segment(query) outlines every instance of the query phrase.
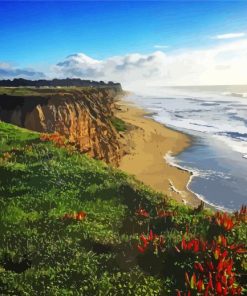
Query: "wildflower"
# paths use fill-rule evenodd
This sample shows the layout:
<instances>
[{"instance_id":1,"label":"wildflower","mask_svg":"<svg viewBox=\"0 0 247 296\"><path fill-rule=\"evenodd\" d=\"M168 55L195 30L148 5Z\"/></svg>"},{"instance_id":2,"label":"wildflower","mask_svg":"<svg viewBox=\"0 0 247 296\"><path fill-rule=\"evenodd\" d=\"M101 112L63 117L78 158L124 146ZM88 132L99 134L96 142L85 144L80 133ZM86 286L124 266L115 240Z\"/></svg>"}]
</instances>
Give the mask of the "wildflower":
<instances>
[{"instance_id":1,"label":"wildflower","mask_svg":"<svg viewBox=\"0 0 247 296\"><path fill-rule=\"evenodd\" d=\"M161 210L157 210L157 215L159 218L170 217L174 216L176 214L172 211L166 211L163 209L159 209Z\"/></svg>"},{"instance_id":2,"label":"wildflower","mask_svg":"<svg viewBox=\"0 0 247 296\"><path fill-rule=\"evenodd\" d=\"M162 249L164 245L164 238L163 236L159 236L155 234L154 235L152 230L150 230L149 234L147 237L142 234L140 237L140 240L141 244L138 244L137 248L140 253L144 253L146 252L148 248L157 255L158 251Z\"/></svg>"},{"instance_id":3,"label":"wildflower","mask_svg":"<svg viewBox=\"0 0 247 296\"><path fill-rule=\"evenodd\" d=\"M72 219L80 221L85 219L87 215L85 212L81 211L76 213L75 211L73 214L67 214L69 213L64 214L63 219Z\"/></svg>"},{"instance_id":4,"label":"wildflower","mask_svg":"<svg viewBox=\"0 0 247 296\"><path fill-rule=\"evenodd\" d=\"M56 146L61 147L66 147L67 142L66 138L58 133L54 133L52 134L41 134L40 139L41 141L45 142L49 141L54 143Z\"/></svg>"},{"instance_id":5,"label":"wildflower","mask_svg":"<svg viewBox=\"0 0 247 296\"><path fill-rule=\"evenodd\" d=\"M194 272L193 274L190 281L190 286L193 290L196 286L196 276Z\"/></svg>"},{"instance_id":6,"label":"wildflower","mask_svg":"<svg viewBox=\"0 0 247 296\"><path fill-rule=\"evenodd\" d=\"M141 208L136 211L136 215L143 218L148 218L149 216L149 214L145 209Z\"/></svg>"},{"instance_id":7,"label":"wildflower","mask_svg":"<svg viewBox=\"0 0 247 296\"><path fill-rule=\"evenodd\" d=\"M202 292L204 296L216 295L220 296L229 295L241 295L242 287L237 285L234 268L233 251L236 255L238 251L245 252L245 251L242 245L229 245L225 236L221 235L210 243L202 241L198 239L192 239L188 242L183 238L181 243L182 251L191 251L197 256L197 260L194 264L194 270L191 278L186 270L185 275L185 285L198 295ZM182 294L186 296L186 293Z\"/></svg>"},{"instance_id":8,"label":"wildflower","mask_svg":"<svg viewBox=\"0 0 247 296\"><path fill-rule=\"evenodd\" d=\"M215 215L215 221L216 225L220 226L221 227L226 231L230 231L235 226L233 221L231 217L231 216L226 213L221 213L217 212Z\"/></svg>"},{"instance_id":9,"label":"wildflower","mask_svg":"<svg viewBox=\"0 0 247 296\"><path fill-rule=\"evenodd\" d=\"M247 222L247 207L246 205L242 205L240 210L234 213L235 217L237 221Z\"/></svg>"},{"instance_id":10,"label":"wildflower","mask_svg":"<svg viewBox=\"0 0 247 296\"><path fill-rule=\"evenodd\" d=\"M217 282L216 285L216 292L219 294L223 293L222 292L222 286L220 282Z\"/></svg>"},{"instance_id":11,"label":"wildflower","mask_svg":"<svg viewBox=\"0 0 247 296\"><path fill-rule=\"evenodd\" d=\"M200 293L203 289L204 291L204 284L202 280L200 279L197 283L197 289Z\"/></svg>"},{"instance_id":12,"label":"wildflower","mask_svg":"<svg viewBox=\"0 0 247 296\"><path fill-rule=\"evenodd\" d=\"M76 219L79 220L83 220L87 215L85 212L81 211L77 213L77 215Z\"/></svg>"}]
</instances>

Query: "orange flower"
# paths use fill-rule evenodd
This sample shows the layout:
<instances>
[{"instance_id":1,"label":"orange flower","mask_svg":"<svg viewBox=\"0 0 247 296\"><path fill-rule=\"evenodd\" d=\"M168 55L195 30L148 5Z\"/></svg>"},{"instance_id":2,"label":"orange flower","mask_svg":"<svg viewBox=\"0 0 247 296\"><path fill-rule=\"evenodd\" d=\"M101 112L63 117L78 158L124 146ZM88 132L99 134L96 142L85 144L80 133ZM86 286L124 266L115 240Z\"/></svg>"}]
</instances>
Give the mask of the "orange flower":
<instances>
[{"instance_id":1,"label":"orange flower","mask_svg":"<svg viewBox=\"0 0 247 296\"><path fill-rule=\"evenodd\" d=\"M85 212L81 211L77 213L76 219L78 220L82 220L86 218L87 214Z\"/></svg>"},{"instance_id":2,"label":"orange flower","mask_svg":"<svg viewBox=\"0 0 247 296\"><path fill-rule=\"evenodd\" d=\"M87 215L85 212L81 211L77 213L75 212L72 214L70 214L66 213L63 217L63 219L72 219L80 221L85 219Z\"/></svg>"},{"instance_id":3,"label":"orange flower","mask_svg":"<svg viewBox=\"0 0 247 296\"><path fill-rule=\"evenodd\" d=\"M231 217L231 216L226 213L221 213L217 212L215 215L215 223L219 226L226 230L226 231L230 231L235 226L233 221Z\"/></svg>"}]
</instances>

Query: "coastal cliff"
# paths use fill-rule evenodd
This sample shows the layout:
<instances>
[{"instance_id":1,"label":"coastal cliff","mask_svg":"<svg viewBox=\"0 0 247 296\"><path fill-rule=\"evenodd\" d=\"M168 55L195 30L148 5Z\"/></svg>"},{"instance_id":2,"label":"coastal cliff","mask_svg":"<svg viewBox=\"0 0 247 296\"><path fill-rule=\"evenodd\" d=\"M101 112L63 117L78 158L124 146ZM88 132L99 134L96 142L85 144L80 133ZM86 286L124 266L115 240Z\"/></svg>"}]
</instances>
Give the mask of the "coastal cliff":
<instances>
[{"instance_id":1,"label":"coastal cliff","mask_svg":"<svg viewBox=\"0 0 247 296\"><path fill-rule=\"evenodd\" d=\"M105 160L107 163L118 164L120 157L120 149L117 132L111 123L112 113L115 97L121 93L119 89L107 87L108 88L94 88L45 89L29 89L29 95L20 95L4 94L0 95L0 120L35 131L45 133L52 133L56 132L66 137L70 142L74 143L78 150L94 158Z\"/></svg>"}]
</instances>

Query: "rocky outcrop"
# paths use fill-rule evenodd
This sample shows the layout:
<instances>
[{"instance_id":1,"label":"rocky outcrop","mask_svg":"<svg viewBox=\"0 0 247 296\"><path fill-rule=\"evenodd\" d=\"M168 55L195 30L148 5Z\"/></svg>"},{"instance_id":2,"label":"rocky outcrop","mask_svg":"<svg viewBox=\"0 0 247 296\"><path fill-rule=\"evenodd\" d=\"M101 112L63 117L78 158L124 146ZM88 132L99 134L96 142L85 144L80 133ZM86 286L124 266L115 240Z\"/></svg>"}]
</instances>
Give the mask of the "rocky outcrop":
<instances>
[{"instance_id":1,"label":"rocky outcrop","mask_svg":"<svg viewBox=\"0 0 247 296\"><path fill-rule=\"evenodd\" d=\"M120 148L118 140L118 135L110 121L112 114L114 99L119 93L119 90L108 88L92 88L78 89L61 90L44 96L44 92L39 96L16 96L4 95L0 96L0 119L34 131L49 133L57 132L63 135L77 146L79 150L95 158L104 160L109 163L118 164L120 157Z\"/></svg>"}]
</instances>

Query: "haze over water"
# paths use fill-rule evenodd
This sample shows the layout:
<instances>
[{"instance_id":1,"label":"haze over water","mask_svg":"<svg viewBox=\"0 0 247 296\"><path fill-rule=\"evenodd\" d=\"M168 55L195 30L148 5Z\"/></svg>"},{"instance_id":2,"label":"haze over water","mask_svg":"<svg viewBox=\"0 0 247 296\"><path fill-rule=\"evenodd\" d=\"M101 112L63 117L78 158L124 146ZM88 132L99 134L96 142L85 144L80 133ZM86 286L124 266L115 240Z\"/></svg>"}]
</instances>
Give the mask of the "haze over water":
<instances>
[{"instance_id":1,"label":"haze over water","mask_svg":"<svg viewBox=\"0 0 247 296\"><path fill-rule=\"evenodd\" d=\"M133 98L135 102L150 111L154 113L152 117L156 120L175 129L185 132L193 137L193 145L175 157L168 155L166 157L170 164L179 166L193 172L194 176L188 186L193 191L206 201L211 204L220 208L224 208L232 211L238 209L242 204L246 203L247 181L247 86L214 86L210 87L191 87L169 88L160 88L151 92L157 95L140 95Z\"/></svg>"}]
</instances>

